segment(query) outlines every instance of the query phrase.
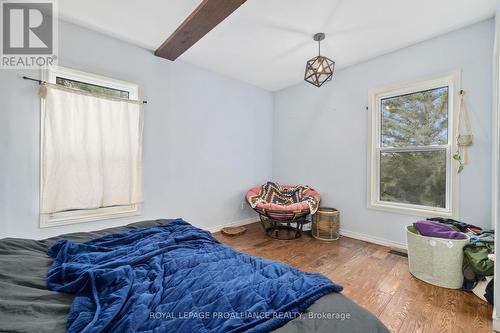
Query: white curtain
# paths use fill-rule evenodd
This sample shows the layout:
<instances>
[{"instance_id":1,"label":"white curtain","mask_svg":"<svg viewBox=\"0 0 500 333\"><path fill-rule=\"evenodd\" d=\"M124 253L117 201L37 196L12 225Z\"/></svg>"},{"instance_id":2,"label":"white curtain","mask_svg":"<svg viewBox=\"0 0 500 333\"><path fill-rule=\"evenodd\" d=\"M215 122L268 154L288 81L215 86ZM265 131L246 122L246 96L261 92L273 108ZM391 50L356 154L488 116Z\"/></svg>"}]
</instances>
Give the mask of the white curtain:
<instances>
[{"instance_id":1,"label":"white curtain","mask_svg":"<svg viewBox=\"0 0 500 333\"><path fill-rule=\"evenodd\" d=\"M142 168L143 116L142 106L139 102L100 97L71 91L48 84L46 95L42 101L45 105L45 111L42 115L42 141L42 213L50 213L73 209L92 209L117 205L128 205L142 202L143 173Z\"/></svg>"}]
</instances>

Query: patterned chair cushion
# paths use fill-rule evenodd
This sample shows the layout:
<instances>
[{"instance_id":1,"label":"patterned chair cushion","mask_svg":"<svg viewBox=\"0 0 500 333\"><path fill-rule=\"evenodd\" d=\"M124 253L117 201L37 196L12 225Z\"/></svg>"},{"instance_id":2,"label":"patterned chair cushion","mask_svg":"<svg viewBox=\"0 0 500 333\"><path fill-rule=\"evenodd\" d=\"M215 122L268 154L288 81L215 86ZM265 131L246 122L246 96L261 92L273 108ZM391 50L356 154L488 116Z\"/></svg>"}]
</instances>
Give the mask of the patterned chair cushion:
<instances>
[{"instance_id":1,"label":"patterned chair cushion","mask_svg":"<svg viewBox=\"0 0 500 333\"><path fill-rule=\"evenodd\" d=\"M268 211L276 211L286 213L296 213L309 211L313 215L319 206L320 199L320 195L318 192L306 185L282 185L272 182L266 182L268 183L253 188L248 191L246 195L246 199L253 208L257 208Z\"/></svg>"}]
</instances>

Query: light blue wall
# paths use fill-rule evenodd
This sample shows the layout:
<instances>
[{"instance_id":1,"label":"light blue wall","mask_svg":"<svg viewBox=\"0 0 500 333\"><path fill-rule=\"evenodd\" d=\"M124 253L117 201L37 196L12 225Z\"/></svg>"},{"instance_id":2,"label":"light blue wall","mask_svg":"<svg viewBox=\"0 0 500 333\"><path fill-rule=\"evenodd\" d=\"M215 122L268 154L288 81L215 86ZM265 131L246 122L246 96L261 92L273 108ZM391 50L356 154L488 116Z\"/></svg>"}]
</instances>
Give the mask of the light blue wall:
<instances>
[{"instance_id":1,"label":"light blue wall","mask_svg":"<svg viewBox=\"0 0 500 333\"><path fill-rule=\"evenodd\" d=\"M145 110L145 201L142 216L128 219L97 221L70 226L38 229L39 145L39 102L34 84L20 79L22 75L39 76L39 71L0 70L0 236L40 238L67 232L92 230L147 219L180 216L201 227L209 228L254 217L253 211L241 205L246 188L271 178L283 182L309 183L322 192L323 204L338 207L342 214L342 227L347 230L401 243L405 242L403 226L413 221L415 217L366 209L367 94L369 89L400 81L412 80L462 68L462 86L466 91L475 138L474 146L470 150L470 162L460 179L460 215L463 220L486 227L490 226L490 147L493 20L489 20L339 71L332 82L320 89L304 83L275 93L273 118L273 93L179 62L174 63L155 57L148 51L89 30L65 23L60 24L60 65L139 83L144 96L149 102Z\"/></svg>"},{"instance_id":2,"label":"light blue wall","mask_svg":"<svg viewBox=\"0 0 500 333\"><path fill-rule=\"evenodd\" d=\"M39 71L0 70L0 237L40 238L68 232L94 230L146 219L182 217L198 226L209 228L254 217L253 212L242 203L246 189L270 178L272 170L272 132L273 98L270 92L177 61L173 63L154 56L151 52L83 28L64 23L60 25L60 65L138 83L148 104L145 108L144 156L145 198L142 216L127 219L92 222L69 226L38 229L39 195L39 102L36 84L19 78L23 75L39 77Z\"/></svg>"},{"instance_id":3,"label":"light blue wall","mask_svg":"<svg viewBox=\"0 0 500 333\"><path fill-rule=\"evenodd\" d=\"M416 220L416 217L367 209L367 119L368 91L373 88L404 81L419 79L457 69L462 69L462 86L466 91L466 98L471 114L471 120L474 133L474 144L469 151L470 163L460 177L460 219L483 227L490 228L491 144L492 57L494 29L493 19L484 22L453 32L336 72L332 82L319 89L306 83L302 83L274 94L273 178L281 182L307 183L318 189L322 195L322 204L339 208L341 212L341 224L343 229L398 243L405 243L404 226Z\"/></svg>"}]
</instances>

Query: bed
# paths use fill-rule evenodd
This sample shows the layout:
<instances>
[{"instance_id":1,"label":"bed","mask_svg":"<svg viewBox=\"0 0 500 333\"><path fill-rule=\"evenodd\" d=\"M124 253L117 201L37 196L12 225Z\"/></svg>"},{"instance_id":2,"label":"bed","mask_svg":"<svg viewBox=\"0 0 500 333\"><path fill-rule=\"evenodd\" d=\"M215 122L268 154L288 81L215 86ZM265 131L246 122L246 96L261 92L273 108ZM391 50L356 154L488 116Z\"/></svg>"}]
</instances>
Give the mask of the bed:
<instances>
[{"instance_id":1,"label":"bed","mask_svg":"<svg viewBox=\"0 0 500 333\"><path fill-rule=\"evenodd\" d=\"M0 240L0 332L49 332L53 333L66 331L68 314L75 297L73 294L51 291L47 289L47 273L54 260L47 255L48 249L58 241L66 239L79 243L116 233L168 224L172 220L156 220L130 224L126 226L92 232L68 234L43 240L16 239L8 238ZM304 311L303 315L291 320L273 331L280 332L388 332L385 326L373 315L344 296L340 293L328 293L317 300Z\"/></svg>"}]
</instances>

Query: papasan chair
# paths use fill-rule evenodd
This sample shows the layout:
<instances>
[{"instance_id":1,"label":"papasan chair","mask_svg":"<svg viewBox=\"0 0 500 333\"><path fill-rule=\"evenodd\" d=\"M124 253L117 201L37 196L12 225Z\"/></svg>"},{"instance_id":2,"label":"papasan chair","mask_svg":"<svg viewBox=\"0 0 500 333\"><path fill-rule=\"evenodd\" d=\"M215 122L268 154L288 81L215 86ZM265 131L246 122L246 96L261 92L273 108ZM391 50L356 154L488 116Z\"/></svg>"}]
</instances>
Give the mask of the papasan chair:
<instances>
[{"instance_id":1,"label":"papasan chair","mask_svg":"<svg viewBox=\"0 0 500 333\"><path fill-rule=\"evenodd\" d=\"M304 224L308 223L306 217L310 214L314 214L319 207L320 195L318 192L306 185L282 185L272 182L267 183L250 189L246 194L246 198L251 207L259 214L262 225L267 235L273 238L284 240L298 239L301 235Z\"/></svg>"}]
</instances>

